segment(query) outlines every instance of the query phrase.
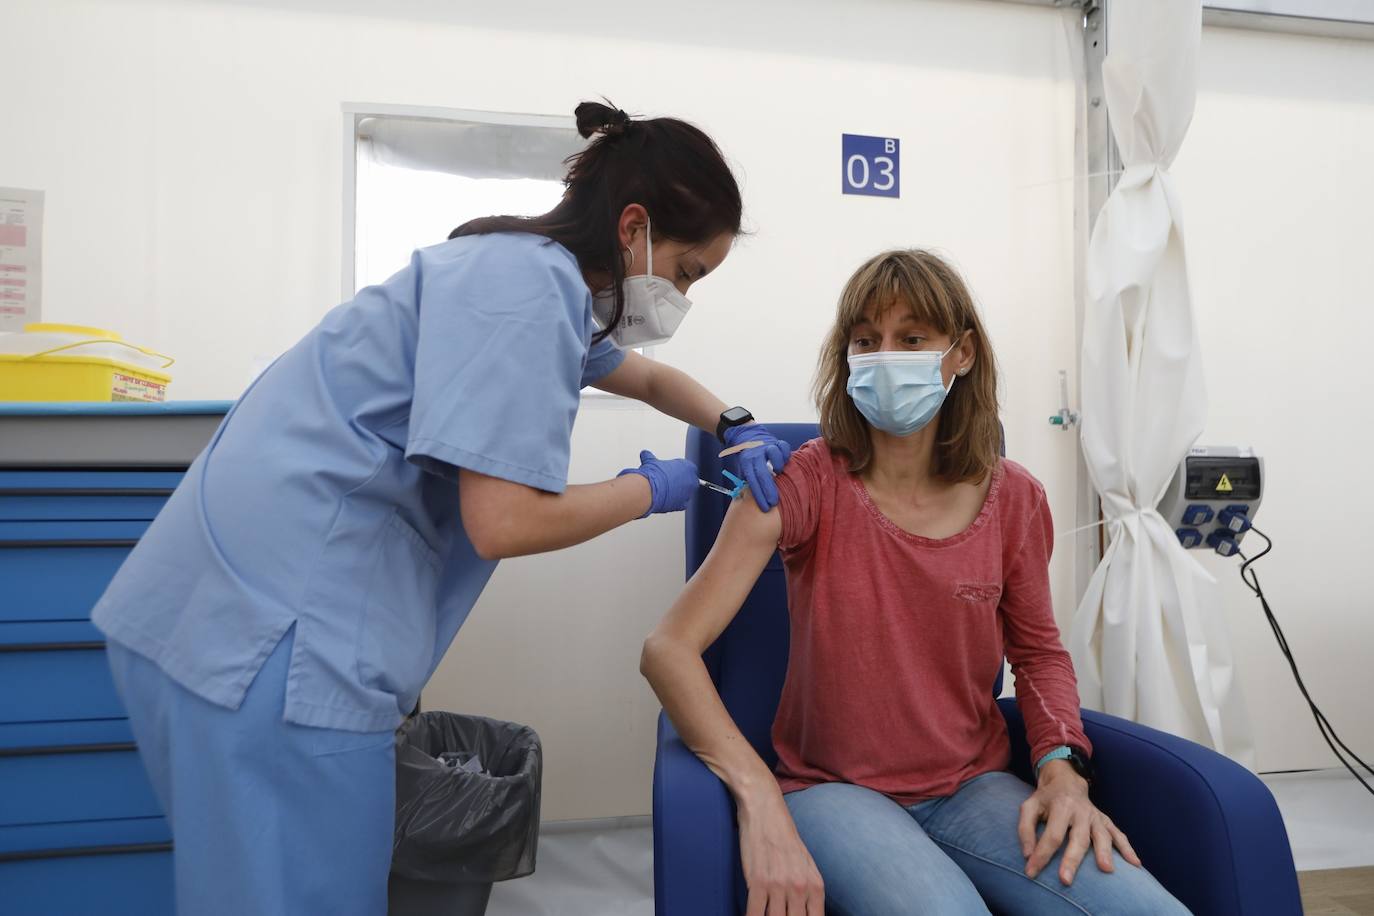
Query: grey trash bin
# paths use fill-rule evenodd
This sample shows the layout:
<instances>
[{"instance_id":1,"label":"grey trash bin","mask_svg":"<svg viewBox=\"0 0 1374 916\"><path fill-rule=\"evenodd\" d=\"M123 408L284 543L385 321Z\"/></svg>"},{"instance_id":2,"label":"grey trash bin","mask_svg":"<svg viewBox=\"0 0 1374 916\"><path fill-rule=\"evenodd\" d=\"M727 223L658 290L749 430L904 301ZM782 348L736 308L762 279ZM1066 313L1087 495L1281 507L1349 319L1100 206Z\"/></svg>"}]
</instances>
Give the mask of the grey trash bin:
<instances>
[{"instance_id":1,"label":"grey trash bin","mask_svg":"<svg viewBox=\"0 0 1374 916\"><path fill-rule=\"evenodd\" d=\"M526 876L534 871L539 828L542 766L542 751L538 735L526 725L432 710L414 717L403 725L397 736L396 818L389 889L390 916L483 916L494 882Z\"/></svg>"}]
</instances>

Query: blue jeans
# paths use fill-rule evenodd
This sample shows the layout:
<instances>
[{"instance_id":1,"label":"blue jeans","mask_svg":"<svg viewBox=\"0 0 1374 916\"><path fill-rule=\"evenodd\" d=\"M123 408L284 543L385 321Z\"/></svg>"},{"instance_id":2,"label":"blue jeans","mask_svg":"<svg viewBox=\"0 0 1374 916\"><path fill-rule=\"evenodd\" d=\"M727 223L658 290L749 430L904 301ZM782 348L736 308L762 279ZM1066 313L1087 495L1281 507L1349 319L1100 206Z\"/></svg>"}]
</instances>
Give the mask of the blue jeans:
<instances>
[{"instance_id":1,"label":"blue jeans","mask_svg":"<svg viewBox=\"0 0 1374 916\"><path fill-rule=\"evenodd\" d=\"M1031 787L1009 771L984 773L963 783L952 796L930 799L907 808L872 790L844 783L821 784L784 796L800 834L825 883L826 912L832 916L889 916L981 914L1090 914L1108 916L1188 914L1187 910L1144 869L1131 865L1113 850L1114 874L1100 871L1090 848L1068 888L1058 878L1062 848L1035 879L1027 878L1017 830L1020 804L1033 793Z\"/></svg>"}]
</instances>

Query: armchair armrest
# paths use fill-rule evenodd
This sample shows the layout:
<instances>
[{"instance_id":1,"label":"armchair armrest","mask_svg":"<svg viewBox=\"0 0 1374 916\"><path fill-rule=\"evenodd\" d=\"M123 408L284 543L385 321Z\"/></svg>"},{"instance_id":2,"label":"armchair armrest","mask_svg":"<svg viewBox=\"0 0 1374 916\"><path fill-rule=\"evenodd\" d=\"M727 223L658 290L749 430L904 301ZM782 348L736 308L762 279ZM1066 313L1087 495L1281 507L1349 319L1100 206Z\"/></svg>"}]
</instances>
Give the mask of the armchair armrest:
<instances>
[{"instance_id":1,"label":"armchair armrest","mask_svg":"<svg viewBox=\"0 0 1374 916\"><path fill-rule=\"evenodd\" d=\"M738 860L736 827L733 804L724 785L681 740L665 713L659 714L658 743L653 783L655 902L655 916L732 916L735 912L735 886Z\"/></svg>"},{"instance_id":2,"label":"armchair armrest","mask_svg":"<svg viewBox=\"0 0 1374 916\"><path fill-rule=\"evenodd\" d=\"M1092 800L1124 831L1149 871L1195 914L1302 914L1302 907L1295 867L1284 823L1272 794L1258 777L1230 759L1206 747L1129 720L1090 710L1081 710L1084 729L1092 744L1096 777L1091 792ZM1025 756L1024 726L1013 700L999 701L1016 749Z\"/></svg>"}]
</instances>

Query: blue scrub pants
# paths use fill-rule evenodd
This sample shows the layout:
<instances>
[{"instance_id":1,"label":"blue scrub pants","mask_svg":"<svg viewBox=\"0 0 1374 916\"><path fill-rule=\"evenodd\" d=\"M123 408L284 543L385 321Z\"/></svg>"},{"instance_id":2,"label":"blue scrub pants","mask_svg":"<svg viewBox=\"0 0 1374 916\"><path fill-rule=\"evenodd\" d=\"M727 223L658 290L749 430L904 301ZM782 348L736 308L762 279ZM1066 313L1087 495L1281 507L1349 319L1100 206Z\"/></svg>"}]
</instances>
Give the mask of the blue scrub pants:
<instances>
[{"instance_id":1,"label":"blue scrub pants","mask_svg":"<svg viewBox=\"0 0 1374 916\"><path fill-rule=\"evenodd\" d=\"M184 915L269 916L385 914L394 819L394 733L360 733L300 726L283 721L284 694L293 636L289 631L265 662L237 711L210 703L172 681L151 661L119 644L109 643L109 661L144 763L173 831L176 909Z\"/></svg>"},{"instance_id":2,"label":"blue scrub pants","mask_svg":"<svg viewBox=\"0 0 1374 916\"><path fill-rule=\"evenodd\" d=\"M1100 871L1091 848L1078 868L1072 886L1064 887L1057 876L1063 853L1062 847L1034 880L1025 875L1017 829L1020 805L1032 794L1033 788L1008 771L993 771L966 780L952 796L930 799L905 808L876 791L844 783L821 784L783 796L803 841L820 871L825 886L826 912L835 916L988 916L989 910L1019 916L1187 916L1188 910L1142 868L1129 864L1113 849L1114 873Z\"/></svg>"}]
</instances>

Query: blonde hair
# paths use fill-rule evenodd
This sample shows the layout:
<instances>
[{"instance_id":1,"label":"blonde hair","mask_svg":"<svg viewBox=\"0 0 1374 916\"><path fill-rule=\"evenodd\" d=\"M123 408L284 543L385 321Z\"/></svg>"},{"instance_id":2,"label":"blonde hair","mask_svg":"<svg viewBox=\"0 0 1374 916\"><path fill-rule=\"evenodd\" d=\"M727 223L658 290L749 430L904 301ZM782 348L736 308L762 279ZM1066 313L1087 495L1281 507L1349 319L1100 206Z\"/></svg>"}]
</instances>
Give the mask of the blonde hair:
<instances>
[{"instance_id":1,"label":"blonde hair","mask_svg":"<svg viewBox=\"0 0 1374 916\"><path fill-rule=\"evenodd\" d=\"M968 375L956 379L939 413L934 456L934 474L950 482L980 482L995 468L1000 449L996 364L990 342L967 286L954 268L937 255L920 249L886 251L865 262L848 280L838 302L835 322L822 348L814 388L822 435L830 448L848 455L850 472L862 472L872 459L871 429L847 393L849 337L854 326L864 320L870 307L878 310L871 318L880 319L889 309L901 305L909 307L915 318L956 341L966 332L970 334L977 355Z\"/></svg>"}]
</instances>

